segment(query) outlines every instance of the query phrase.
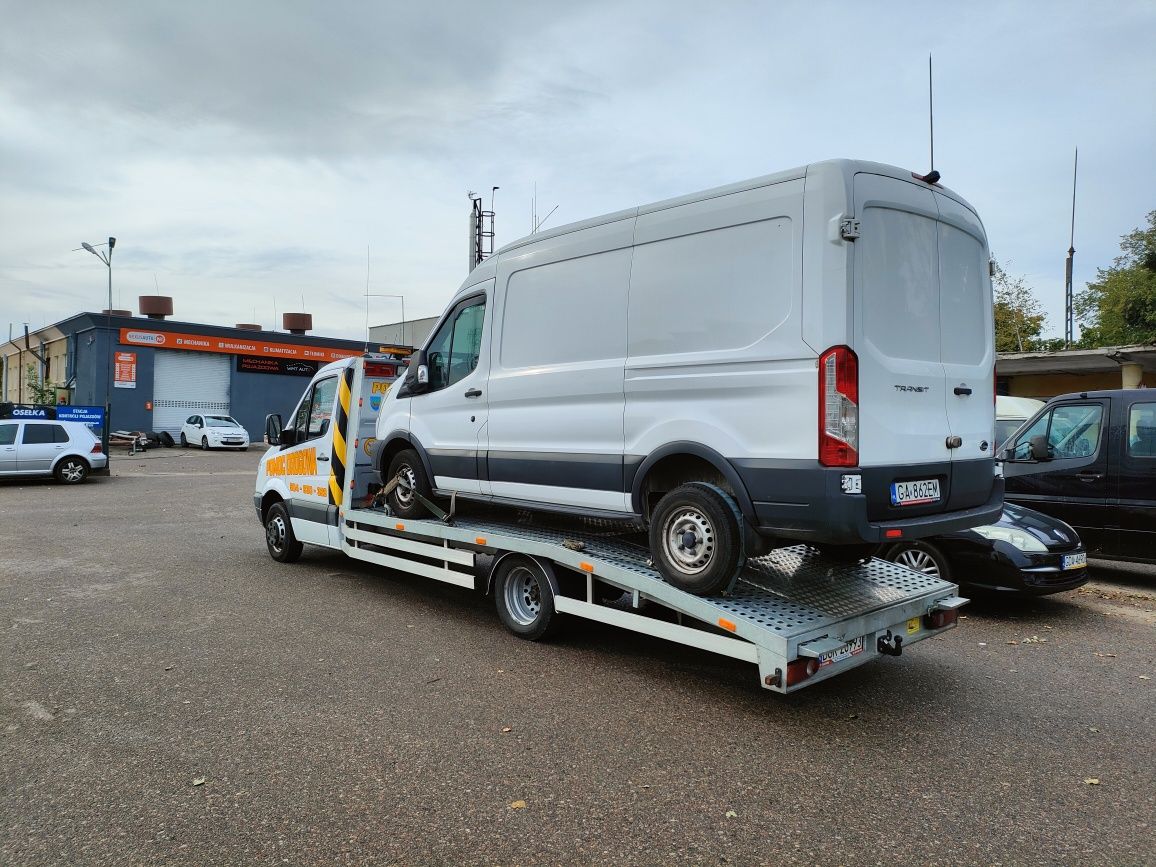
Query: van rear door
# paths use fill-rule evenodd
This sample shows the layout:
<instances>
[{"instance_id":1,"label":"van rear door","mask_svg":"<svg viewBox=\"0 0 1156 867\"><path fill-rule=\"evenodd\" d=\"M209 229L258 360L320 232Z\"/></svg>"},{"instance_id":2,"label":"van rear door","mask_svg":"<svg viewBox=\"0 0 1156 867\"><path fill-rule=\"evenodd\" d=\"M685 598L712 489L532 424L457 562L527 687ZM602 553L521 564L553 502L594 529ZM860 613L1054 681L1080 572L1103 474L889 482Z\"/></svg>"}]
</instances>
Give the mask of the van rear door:
<instances>
[{"instance_id":1,"label":"van rear door","mask_svg":"<svg viewBox=\"0 0 1156 867\"><path fill-rule=\"evenodd\" d=\"M938 238L941 334L941 357L945 373L945 397L950 433L960 438L962 445L950 451L953 463L994 458L994 347L990 260L985 233L976 215L965 206L943 194L934 193L939 212ZM984 487L979 503L985 502L990 492L990 470L977 468L966 483L962 473L954 473L957 496L962 494L961 485Z\"/></svg>"},{"instance_id":2,"label":"van rear door","mask_svg":"<svg viewBox=\"0 0 1156 867\"><path fill-rule=\"evenodd\" d=\"M944 391L946 373L941 358L941 315L938 267L938 210L934 193L924 187L875 174L857 173L854 180L855 212L860 222L860 236L854 245L854 348L859 358L859 450L861 467L886 467L933 464L942 465L931 477L946 485L951 456L946 444L948 417ZM923 514L939 510L922 506L908 506L914 514Z\"/></svg>"},{"instance_id":3,"label":"van rear door","mask_svg":"<svg viewBox=\"0 0 1156 867\"><path fill-rule=\"evenodd\" d=\"M855 244L855 280L854 347L859 357L859 451L870 520L893 520L981 506L992 496L994 416L992 315L987 243L979 218L964 205L921 184L869 173L855 174L855 207L861 234Z\"/></svg>"}]
</instances>

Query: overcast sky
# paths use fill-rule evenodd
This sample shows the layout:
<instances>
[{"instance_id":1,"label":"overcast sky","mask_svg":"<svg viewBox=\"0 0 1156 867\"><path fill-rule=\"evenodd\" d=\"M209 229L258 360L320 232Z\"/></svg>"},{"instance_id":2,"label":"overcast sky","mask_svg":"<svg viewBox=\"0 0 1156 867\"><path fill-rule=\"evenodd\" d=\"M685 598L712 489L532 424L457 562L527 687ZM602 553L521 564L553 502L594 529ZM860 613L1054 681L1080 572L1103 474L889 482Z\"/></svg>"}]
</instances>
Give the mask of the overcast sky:
<instances>
[{"instance_id":1,"label":"overcast sky","mask_svg":"<svg viewBox=\"0 0 1156 867\"><path fill-rule=\"evenodd\" d=\"M1050 314L1049 332L1063 334L1063 265L1068 245L1073 147L1081 148L1076 228L1076 289L1117 256L1119 239L1156 207L1156 2L1015 3L633 2L287 2L283 0L85 3L0 0L0 322L36 327L106 305L106 271L95 258L74 248L115 235L113 305L135 310L138 294L173 295L176 319L229 325L252 320L271 328L275 311L312 311L317 334L352 337L364 335L368 245L370 292L404 293L408 318L437 314L467 273L467 189L488 193L495 184L499 246L529 233L534 183L541 215L558 206L547 227L831 157L866 158L921 171L928 169L927 55L935 56L936 163L945 183L971 201L985 222L993 250L1012 275L1026 275ZM396 299L371 298L372 324L401 319Z\"/></svg>"}]
</instances>

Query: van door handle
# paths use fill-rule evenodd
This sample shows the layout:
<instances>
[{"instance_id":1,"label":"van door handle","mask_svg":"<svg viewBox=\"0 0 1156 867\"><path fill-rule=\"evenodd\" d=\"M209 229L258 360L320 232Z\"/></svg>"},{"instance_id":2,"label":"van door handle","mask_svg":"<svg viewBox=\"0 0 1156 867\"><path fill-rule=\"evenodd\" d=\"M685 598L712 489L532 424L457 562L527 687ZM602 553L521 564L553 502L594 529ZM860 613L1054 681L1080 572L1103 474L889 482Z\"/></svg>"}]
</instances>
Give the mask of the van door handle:
<instances>
[{"instance_id":1,"label":"van door handle","mask_svg":"<svg viewBox=\"0 0 1156 867\"><path fill-rule=\"evenodd\" d=\"M958 386L954 388L954 394L958 396L968 396L972 394L972 390L970 387L962 386Z\"/></svg>"},{"instance_id":2,"label":"van door handle","mask_svg":"<svg viewBox=\"0 0 1156 867\"><path fill-rule=\"evenodd\" d=\"M317 456L316 460L319 461L325 461L327 462L331 459L327 456Z\"/></svg>"},{"instance_id":3,"label":"van door handle","mask_svg":"<svg viewBox=\"0 0 1156 867\"><path fill-rule=\"evenodd\" d=\"M468 398L476 398L481 396L483 392L479 389L473 388L465 391L465 396Z\"/></svg>"}]
</instances>

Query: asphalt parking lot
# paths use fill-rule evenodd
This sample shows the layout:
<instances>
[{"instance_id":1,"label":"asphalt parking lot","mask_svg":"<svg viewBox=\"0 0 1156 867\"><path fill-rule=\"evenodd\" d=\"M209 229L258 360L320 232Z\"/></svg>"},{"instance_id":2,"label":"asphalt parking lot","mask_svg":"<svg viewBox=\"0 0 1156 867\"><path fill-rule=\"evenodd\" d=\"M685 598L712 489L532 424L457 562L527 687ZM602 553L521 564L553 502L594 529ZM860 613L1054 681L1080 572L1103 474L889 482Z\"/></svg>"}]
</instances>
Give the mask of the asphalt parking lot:
<instances>
[{"instance_id":1,"label":"asphalt parking lot","mask_svg":"<svg viewBox=\"0 0 1156 867\"><path fill-rule=\"evenodd\" d=\"M1035 601L975 601L956 630L786 698L762 691L752 666L594 624L576 623L550 645L524 643L501 629L489 601L468 591L387 572L313 548L293 567L270 560L250 501L259 448L243 454L163 450L115 460L114 475L71 489L47 483L0 483L0 676L0 864L463 863L1139 864L1156 862L1156 700L1156 568L1093 564L1095 579L1081 591Z\"/></svg>"}]
</instances>

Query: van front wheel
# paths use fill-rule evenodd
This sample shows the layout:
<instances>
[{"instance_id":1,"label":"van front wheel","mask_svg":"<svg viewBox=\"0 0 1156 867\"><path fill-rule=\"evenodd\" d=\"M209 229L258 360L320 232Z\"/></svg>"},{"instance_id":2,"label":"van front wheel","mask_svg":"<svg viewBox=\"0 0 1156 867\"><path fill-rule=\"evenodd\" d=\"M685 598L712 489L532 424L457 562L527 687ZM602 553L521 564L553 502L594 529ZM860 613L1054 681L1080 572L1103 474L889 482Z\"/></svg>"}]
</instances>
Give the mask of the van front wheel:
<instances>
[{"instance_id":1,"label":"van front wheel","mask_svg":"<svg viewBox=\"0 0 1156 867\"><path fill-rule=\"evenodd\" d=\"M412 449L405 449L397 453L390 462L385 479L386 483L400 476L402 484L397 485L387 498L390 508L394 515L402 518L413 519L424 517L428 512L415 494L419 494L428 499L433 495L418 453Z\"/></svg>"},{"instance_id":2,"label":"van front wheel","mask_svg":"<svg viewBox=\"0 0 1156 867\"><path fill-rule=\"evenodd\" d=\"M731 497L716 486L702 482L691 482L674 489L662 497L651 519L649 531L650 546L655 565L668 583L682 590L702 596L714 595L729 588L744 565L741 513Z\"/></svg>"}]
</instances>

